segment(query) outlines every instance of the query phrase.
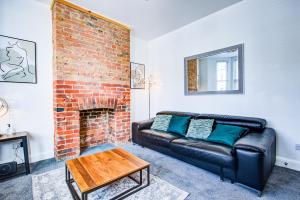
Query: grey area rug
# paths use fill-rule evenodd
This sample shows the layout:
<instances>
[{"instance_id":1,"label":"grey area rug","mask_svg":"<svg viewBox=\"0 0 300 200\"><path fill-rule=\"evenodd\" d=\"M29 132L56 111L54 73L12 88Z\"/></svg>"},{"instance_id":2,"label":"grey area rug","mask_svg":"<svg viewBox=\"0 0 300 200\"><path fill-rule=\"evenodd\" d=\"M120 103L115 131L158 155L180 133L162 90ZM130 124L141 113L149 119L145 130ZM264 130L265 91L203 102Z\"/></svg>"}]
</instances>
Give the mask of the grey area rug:
<instances>
[{"instance_id":1,"label":"grey area rug","mask_svg":"<svg viewBox=\"0 0 300 200\"><path fill-rule=\"evenodd\" d=\"M65 171L63 167L58 169L52 170L41 174L32 176L32 191L34 200L73 200L65 180ZM132 200L144 200L148 199L155 200L184 200L189 194L186 192L155 176L150 175L150 186L149 186L130 196L125 199ZM128 178L124 178L119 181L98 190L89 194L88 198L92 200L105 200L109 199L125 190L130 188L136 185L134 181ZM74 185L78 193L78 188L74 182Z\"/></svg>"}]
</instances>

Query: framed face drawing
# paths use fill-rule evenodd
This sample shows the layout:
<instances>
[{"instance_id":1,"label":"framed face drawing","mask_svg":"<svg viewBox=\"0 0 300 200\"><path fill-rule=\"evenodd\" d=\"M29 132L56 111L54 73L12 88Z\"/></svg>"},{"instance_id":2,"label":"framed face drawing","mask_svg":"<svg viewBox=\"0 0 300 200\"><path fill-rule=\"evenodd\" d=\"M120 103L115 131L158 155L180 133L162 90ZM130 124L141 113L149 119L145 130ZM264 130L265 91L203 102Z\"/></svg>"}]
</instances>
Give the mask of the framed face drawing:
<instances>
[{"instance_id":1,"label":"framed face drawing","mask_svg":"<svg viewBox=\"0 0 300 200\"><path fill-rule=\"evenodd\" d=\"M140 64L131 62L131 89L145 89L145 66L144 64Z\"/></svg>"},{"instance_id":2,"label":"framed face drawing","mask_svg":"<svg viewBox=\"0 0 300 200\"><path fill-rule=\"evenodd\" d=\"M33 84L37 83L36 64L36 43L32 41L29 41L11 37L0 35L0 82L4 82L27 83L33 83Z\"/></svg>"}]
</instances>

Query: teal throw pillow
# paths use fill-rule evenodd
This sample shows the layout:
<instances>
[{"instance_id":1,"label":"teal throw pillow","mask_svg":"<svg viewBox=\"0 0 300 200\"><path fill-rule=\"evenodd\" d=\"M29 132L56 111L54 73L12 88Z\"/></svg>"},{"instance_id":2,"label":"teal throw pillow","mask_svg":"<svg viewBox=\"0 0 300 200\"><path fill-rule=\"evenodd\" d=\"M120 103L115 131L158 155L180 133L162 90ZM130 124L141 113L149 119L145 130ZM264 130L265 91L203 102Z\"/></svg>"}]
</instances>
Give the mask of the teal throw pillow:
<instances>
[{"instance_id":1,"label":"teal throw pillow","mask_svg":"<svg viewBox=\"0 0 300 200\"><path fill-rule=\"evenodd\" d=\"M179 116L173 115L172 117L167 131L170 132L175 133L180 135L185 136L189 123L191 117L187 116Z\"/></svg>"},{"instance_id":2,"label":"teal throw pillow","mask_svg":"<svg viewBox=\"0 0 300 200\"><path fill-rule=\"evenodd\" d=\"M229 146L233 146L236 141L237 140L249 129L237 126L227 125L217 124L215 129L214 130L209 136L207 139L207 141L224 144Z\"/></svg>"},{"instance_id":3,"label":"teal throw pillow","mask_svg":"<svg viewBox=\"0 0 300 200\"><path fill-rule=\"evenodd\" d=\"M169 126L170 121L172 117L172 115L157 115L154 120L153 125L152 123L151 129L156 130L163 131L167 131Z\"/></svg>"},{"instance_id":4,"label":"teal throw pillow","mask_svg":"<svg viewBox=\"0 0 300 200\"><path fill-rule=\"evenodd\" d=\"M191 119L188 130L186 136L187 137L198 139L207 139L207 137L211 134L214 121L214 119Z\"/></svg>"}]
</instances>

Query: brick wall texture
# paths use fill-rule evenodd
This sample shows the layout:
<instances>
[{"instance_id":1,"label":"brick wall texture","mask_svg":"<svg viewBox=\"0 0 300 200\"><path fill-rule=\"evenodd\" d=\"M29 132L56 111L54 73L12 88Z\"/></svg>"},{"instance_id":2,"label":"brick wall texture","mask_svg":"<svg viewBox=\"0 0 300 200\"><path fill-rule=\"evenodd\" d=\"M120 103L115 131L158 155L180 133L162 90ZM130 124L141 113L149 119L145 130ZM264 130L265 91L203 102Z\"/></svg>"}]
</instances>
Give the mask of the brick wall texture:
<instances>
[{"instance_id":1,"label":"brick wall texture","mask_svg":"<svg viewBox=\"0 0 300 200\"><path fill-rule=\"evenodd\" d=\"M97 18L62 4L56 2L52 10L53 28L53 70L54 76L53 85L54 99L55 155L57 159L62 159L79 156L80 148L98 145L105 142L127 142L130 138L130 31L120 25Z\"/></svg>"},{"instance_id":2,"label":"brick wall texture","mask_svg":"<svg viewBox=\"0 0 300 200\"><path fill-rule=\"evenodd\" d=\"M197 59L191 59L193 60L189 60L187 61L188 71L188 90L191 91L197 91L198 87L198 85L197 80L198 82L197 76L198 78L197 69Z\"/></svg>"}]
</instances>

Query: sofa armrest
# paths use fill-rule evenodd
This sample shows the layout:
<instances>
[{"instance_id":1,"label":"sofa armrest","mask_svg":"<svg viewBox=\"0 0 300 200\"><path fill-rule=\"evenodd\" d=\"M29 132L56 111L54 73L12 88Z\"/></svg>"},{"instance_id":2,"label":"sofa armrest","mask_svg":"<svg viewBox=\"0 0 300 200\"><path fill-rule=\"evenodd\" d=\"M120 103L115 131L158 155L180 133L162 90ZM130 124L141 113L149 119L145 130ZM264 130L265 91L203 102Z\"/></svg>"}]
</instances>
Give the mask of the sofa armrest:
<instances>
[{"instance_id":1,"label":"sofa armrest","mask_svg":"<svg viewBox=\"0 0 300 200\"><path fill-rule=\"evenodd\" d=\"M242 183L255 189L259 191L259 192L263 191L265 185L270 175L275 164L276 156L276 134L274 129L269 128L265 128L262 133L250 133L236 142L234 146L236 154L238 170L237 168L237 176L238 182Z\"/></svg>"},{"instance_id":2,"label":"sofa armrest","mask_svg":"<svg viewBox=\"0 0 300 200\"><path fill-rule=\"evenodd\" d=\"M154 120L154 118L151 119L138 122L133 122L132 125L132 140L134 143L141 144L142 140L141 141L140 130L145 129L150 129L152 124Z\"/></svg>"},{"instance_id":3,"label":"sofa armrest","mask_svg":"<svg viewBox=\"0 0 300 200\"><path fill-rule=\"evenodd\" d=\"M153 122L154 122L154 118L150 118L152 119L145 120L138 122L134 122L132 123L132 127L137 129L138 130L146 129L150 129Z\"/></svg>"},{"instance_id":4,"label":"sofa armrest","mask_svg":"<svg viewBox=\"0 0 300 200\"><path fill-rule=\"evenodd\" d=\"M275 144L276 140L276 134L274 129L270 128L265 128L263 132L261 133L250 133L238 140L234 145L234 149L240 149L253 151L260 152L264 153L270 149L274 142Z\"/></svg>"}]
</instances>

